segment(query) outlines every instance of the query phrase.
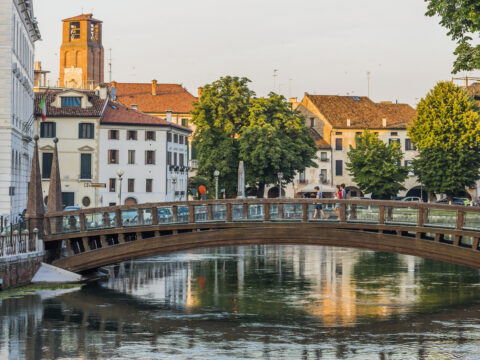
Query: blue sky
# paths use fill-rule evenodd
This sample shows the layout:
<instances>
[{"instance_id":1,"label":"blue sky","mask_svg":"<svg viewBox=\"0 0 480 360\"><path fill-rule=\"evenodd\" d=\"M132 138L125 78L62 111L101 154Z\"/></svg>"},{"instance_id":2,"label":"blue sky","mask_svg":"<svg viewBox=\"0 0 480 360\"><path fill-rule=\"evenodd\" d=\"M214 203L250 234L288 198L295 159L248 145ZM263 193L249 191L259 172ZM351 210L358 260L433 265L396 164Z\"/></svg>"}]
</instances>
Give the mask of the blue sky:
<instances>
[{"instance_id":1,"label":"blue sky","mask_svg":"<svg viewBox=\"0 0 480 360\"><path fill-rule=\"evenodd\" d=\"M43 40L36 43L36 60L40 60L44 69L52 71L50 78L52 85L58 77L59 53L61 42L61 19L93 11L94 17L103 21L104 43L106 62L111 47L113 60L113 80L125 82L148 82L155 78L160 82L182 84L195 95L198 87L215 80L224 75L247 76L252 82L251 87L260 97L269 93L274 87L273 69L278 69L276 90L286 96L302 97L304 92L318 94L367 95L367 70L371 73L371 97L374 101L389 100L415 104L438 80L450 80L455 44L446 36L446 30L438 24L438 18L425 18L426 3L422 0L226 0L76 0L34 0L34 8ZM107 64L104 79L109 80Z\"/></svg>"}]
</instances>

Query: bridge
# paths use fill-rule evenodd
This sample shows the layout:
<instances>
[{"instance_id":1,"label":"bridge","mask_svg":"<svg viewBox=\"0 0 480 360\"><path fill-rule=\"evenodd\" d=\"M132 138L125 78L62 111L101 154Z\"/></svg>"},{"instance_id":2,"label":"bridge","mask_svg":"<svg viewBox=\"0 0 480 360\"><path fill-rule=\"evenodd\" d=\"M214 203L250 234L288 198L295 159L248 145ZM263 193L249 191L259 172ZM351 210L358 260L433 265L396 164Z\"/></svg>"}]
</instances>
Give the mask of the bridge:
<instances>
[{"instance_id":1,"label":"bridge","mask_svg":"<svg viewBox=\"0 0 480 360\"><path fill-rule=\"evenodd\" d=\"M297 244L347 247L406 254L448 262L480 269L480 208L427 203L370 200L298 199L236 199L224 200L194 201L115 206L62 212L47 212L44 216L44 240L46 248L58 250L53 265L75 272L83 272L127 260L163 253L209 247L246 245L253 244ZM316 203L321 203L326 216L324 219L313 218ZM336 204L339 208L339 217L334 210Z\"/></svg>"}]
</instances>

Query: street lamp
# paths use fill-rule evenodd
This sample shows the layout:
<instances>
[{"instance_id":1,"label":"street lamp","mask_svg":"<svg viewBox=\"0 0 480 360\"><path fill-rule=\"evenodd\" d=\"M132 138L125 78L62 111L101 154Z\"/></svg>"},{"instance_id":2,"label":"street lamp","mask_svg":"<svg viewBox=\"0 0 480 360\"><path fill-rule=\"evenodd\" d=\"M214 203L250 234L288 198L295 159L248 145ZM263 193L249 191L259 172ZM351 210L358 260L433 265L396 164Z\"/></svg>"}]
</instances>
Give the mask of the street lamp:
<instances>
[{"instance_id":1,"label":"street lamp","mask_svg":"<svg viewBox=\"0 0 480 360\"><path fill-rule=\"evenodd\" d=\"M282 184L283 172L278 172L277 174L279 181L279 198L282 198Z\"/></svg>"},{"instance_id":2,"label":"street lamp","mask_svg":"<svg viewBox=\"0 0 480 360\"><path fill-rule=\"evenodd\" d=\"M117 169L116 173L117 173L119 179L119 183L118 200L118 205L121 205L121 200L122 182L122 176L124 175L124 171L121 169Z\"/></svg>"},{"instance_id":3,"label":"street lamp","mask_svg":"<svg viewBox=\"0 0 480 360\"><path fill-rule=\"evenodd\" d=\"M173 200L176 201L176 186L177 180L178 178L176 174L175 174L173 175L172 175L171 179L173 187L173 191L174 197L173 195Z\"/></svg>"},{"instance_id":4,"label":"street lamp","mask_svg":"<svg viewBox=\"0 0 480 360\"><path fill-rule=\"evenodd\" d=\"M215 190L215 199L218 199L218 181L220 173L218 170L215 170L214 173L216 187Z\"/></svg>"}]
</instances>

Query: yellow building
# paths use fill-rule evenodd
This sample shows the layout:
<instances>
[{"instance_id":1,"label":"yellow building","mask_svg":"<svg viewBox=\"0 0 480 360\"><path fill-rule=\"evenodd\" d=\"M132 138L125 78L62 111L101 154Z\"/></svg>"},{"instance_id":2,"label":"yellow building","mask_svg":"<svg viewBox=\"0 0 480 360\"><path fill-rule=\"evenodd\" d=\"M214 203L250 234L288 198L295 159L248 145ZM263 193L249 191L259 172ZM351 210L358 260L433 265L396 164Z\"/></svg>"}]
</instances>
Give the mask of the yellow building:
<instances>
[{"instance_id":1,"label":"yellow building","mask_svg":"<svg viewBox=\"0 0 480 360\"><path fill-rule=\"evenodd\" d=\"M96 92L79 90L63 89L51 90L47 92L36 92L35 97L35 123L36 133L40 134L39 147L39 153L42 178L42 187L46 203L48 194L50 173L53 155L53 138L58 137L58 151L62 189L62 201L64 206L94 207L99 201L96 189L89 186L98 181L99 146L100 134L100 118L107 100L107 91L104 87ZM40 120L42 112L39 105L45 95L48 116L45 121Z\"/></svg>"}]
</instances>

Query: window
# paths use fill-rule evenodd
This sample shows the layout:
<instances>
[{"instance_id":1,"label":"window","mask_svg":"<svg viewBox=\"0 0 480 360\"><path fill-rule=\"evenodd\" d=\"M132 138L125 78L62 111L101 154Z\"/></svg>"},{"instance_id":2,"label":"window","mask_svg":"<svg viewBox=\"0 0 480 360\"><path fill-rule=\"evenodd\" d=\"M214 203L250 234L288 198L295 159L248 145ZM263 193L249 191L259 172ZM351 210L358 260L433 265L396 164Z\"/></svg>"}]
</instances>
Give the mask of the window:
<instances>
[{"instance_id":1,"label":"window","mask_svg":"<svg viewBox=\"0 0 480 360\"><path fill-rule=\"evenodd\" d=\"M116 178L110 178L109 181L109 192L116 192Z\"/></svg>"},{"instance_id":2,"label":"window","mask_svg":"<svg viewBox=\"0 0 480 360\"><path fill-rule=\"evenodd\" d=\"M152 193L152 189L153 179L146 179L146 192Z\"/></svg>"},{"instance_id":3,"label":"window","mask_svg":"<svg viewBox=\"0 0 480 360\"><path fill-rule=\"evenodd\" d=\"M312 118L310 118L310 127L313 128L315 124L315 120L312 116Z\"/></svg>"},{"instance_id":4,"label":"window","mask_svg":"<svg viewBox=\"0 0 480 360\"><path fill-rule=\"evenodd\" d=\"M342 135L342 132L336 132L336 135Z\"/></svg>"},{"instance_id":5,"label":"window","mask_svg":"<svg viewBox=\"0 0 480 360\"><path fill-rule=\"evenodd\" d=\"M82 201L82 205L85 207L91 206L90 205L91 201L89 197L88 196L84 196L86 197L83 197Z\"/></svg>"},{"instance_id":6,"label":"window","mask_svg":"<svg viewBox=\"0 0 480 360\"><path fill-rule=\"evenodd\" d=\"M198 156L198 151L194 145L192 143L191 150L191 158L192 160L196 160Z\"/></svg>"},{"instance_id":7,"label":"window","mask_svg":"<svg viewBox=\"0 0 480 360\"><path fill-rule=\"evenodd\" d=\"M53 157L53 153L42 153L42 178L45 179L49 179L50 177L51 170Z\"/></svg>"},{"instance_id":8,"label":"window","mask_svg":"<svg viewBox=\"0 0 480 360\"><path fill-rule=\"evenodd\" d=\"M362 134L362 132L356 132L356 136L361 136Z\"/></svg>"},{"instance_id":9,"label":"window","mask_svg":"<svg viewBox=\"0 0 480 360\"><path fill-rule=\"evenodd\" d=\"M328 161L327 156L327 152L321 152L320 156L320 160L323 161L323 162Z\"/></svg>"},{"instance_id":10,"label":"window","mask_svg":"<svg viewBox=\"0 0 480 360\"><path fill-rule=\"evenodd\" d=\"M179 164L180 166L184 166L184 154L179 154Z\"/></svg>"},{"instance_id":11,"label":"window","mask_svg":"<svg viewBox=\"0 0 480 360\"><path fill-rule=\"evenodd\" d=\"M410 166L410 161L409 160L405 160L404 162L405 166L406 167Z\"/></svg>"},{"instance_id":12,"label":"window","mask_svg":"<svg viewBox=\"0 0 480 360\"><path fill-rule=\"evenodd\" d=\"M94 137L94 124L90 123L80 123L79 126L79 139L93 139Z\"/></svg>"},{"instance_id":13,"label":"window","mask_svg":"<svg viewBox=\"0 0 480 360\"><path fill-rule=\"evenodd\" d=\"M111 164L118 164L118 156L119 158L118 150L108 150L108 163Z\"/></svg>"},{"instance_id":14,"label":"window","mask_svg":"<svg viewBox=\"0 0 480 360\"><path fill-rule=\"evenodd\" d=\"M343 145L342 138L336 138L335 141L336 146L335 149L337 150L341 150L343 149Z\"/></svg>"},{"instance_id":15,"label":"window","mask_svg":"<svg viewBox=\"0 0 480 360\"><path fill-rule=\"evenodd\" d=\"M155 135L155 131L146 131L145 134L145 140L155 141L156 137Z\"/></svg>"},{"instance_id":16,"label":"window","mask_svg":"<svg viewBox=\"0 0 480 360\"><path fill-rule=\"evenodd\" d=\"M188 119L184 118L182 118L181 121L181 125L185 127L188 127Z\"/></svg>"},{"instance_id":17,"label":"window","mask_svg":"<svg viewBox=\"0 0 480 360\"><path fill-rule=\"evenodd\" d=\"M167 165L172 165L172 154L169 150L167 153Z\"/></svg>"},{"instance_id":18,"label":"window","mask_svg":"<svg viewBox=\"0 0 480 360\"><path fill-rule=\"evenodd\" d=\"M327 181L327 170L325 169L321 169L320 171L321 181L324 183L328 182Z\"/></svg>"},{"instance_id":19,"label":"window","mask_svg":"<svg viewBox=\"0 0 480 360\"><path fill-rule=\"evenodd\" d=\"M416 150L416 148L411 141L411 139L407 138L405 140L405 150L407 151L412 150Z\"/></svg>"},{"instance_id":20,"label":"window","mask_svg":"<svg viewBox=\"0 0 480 360\"><path fill-rule=\"evenodd\" d=\"M184 136L183 135L179 135L179 144L183 144L184 140Z\"/></svg>"},{"instance_id":21,"label":"window","mask_svg":"<svg viewBox=\"0 0 480 360\"><path fill-rule=\"evenodd\" d=\"M62 108L65 107L80 107L81 105L81 97L61 97L61 104Z\"/></svg>"},{"instance_id":22,"label":"window","mask_svg":"<svg viewBox=\"0 0 480 360\"><path fill-rule=\"evenodd\" d=\"M398 136L398 132L391 132L391 136Z\"/></svg>"},{"instance_id":23,"label":"window","mask_svg":"<svg viewBox=\"0 0 480 360\"><path fill-rule=\"evenodd\" d=\"M172 142L177 143L178 143L178 134L174 134L174 141Z\"/></svg>"},{"instance_id":24,"label":"window","mask_svg":"<svg viewBox=\"0 0 480 360\"><path fill-rule=\"evenodd\" d=\"M91 173L91 154L81 154L81 164L80 179L90 179L92 178Z\"/></svg>"},{"instance_id":25,"label":"window","mask_svg":"<svg viewBox=\"0 0 480 360\"><path fill-rule=\"evenodd\" d=\"M117 130L109 130L108 137L111 140L118 140L119 138L119 131Z\"/></svg>"},{"instance_id":26,"label":"window","mask_svg":"<svg viewBox=\"0 0 480 360\"><path fill-rule=\"evenodd\" d=\"M335 173L336 176L342 176L343 174L343 161L341 160L336 160Z\"/></svg>"},{"instance_id":27,"label":"window","mask_svg":"<svg viewBox=\"0 0 480 360\"><path fill-rule=\"evenodd\" d=\"M128 132L127 130L127 140L137 140L137 131L133 130L129 130Z\"/></svg>"},{"instance_id":28,"label":"window","mask_svg":"<svg viewBox=\"0 0 480 360\"><path fill-rule=\"evenodd\" d=\"M54 138L56 135L56 123L54 122L42 122L40 126L40 137L45 138Z\"/></svg>"},{"instance_id":29,"label":"window","mask_svg":"<svg viewBox=\"0 0 480 360\"><path fill-rule=\"evenodd\" d=\"M177 153L174 152L173 155L173 163L176 167L178 165L177 158Z\"/></svg>"},{"instance_id":30,"label":"window","mask_svg":"<svg viewBox=\"0 0 480 360\"><path fill-rule=\"evenodd\" d=\"M172 142L172 134L169 132L167 132L167 142Z\"/></svg>"},{"instance_id":31,"label":"window","mask_svg":"<svg viewBox=\"0 0 480 360\"><path fill-rule=\"evenodd\" d=\"M80 22L71 22L70 25L70 38L71 40L76 39L80 39Z\"/></svg>"},{"instance_id":32,"label":"window","mask_svg":"<svg viewBox=\"0 0 480 360\"><path fill-rule=\"evenodd\" d=\"M148 149L145 153L145 164L147 164L151 165L155 164L155 151L149 150Z\"/></svg>"},{"instance_id":33,"label":"window","mask_svg":"<svg viewBox=\"0 0 480 360\"><path fill-rule=\"evenodd\" d=\"M128 150L128 164L135 164L135 150Z\"/></svg>"},{"instance_id":34,"label":"window","mask_svg":"<svg viewBox=\"0 0 480 360\"><path fill-rule=\"evenodd\" d=\"M134 189L135 179L128 179L128 192L132 192L136 191Z\"/></svg>"}]
</instances>

